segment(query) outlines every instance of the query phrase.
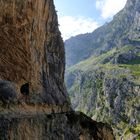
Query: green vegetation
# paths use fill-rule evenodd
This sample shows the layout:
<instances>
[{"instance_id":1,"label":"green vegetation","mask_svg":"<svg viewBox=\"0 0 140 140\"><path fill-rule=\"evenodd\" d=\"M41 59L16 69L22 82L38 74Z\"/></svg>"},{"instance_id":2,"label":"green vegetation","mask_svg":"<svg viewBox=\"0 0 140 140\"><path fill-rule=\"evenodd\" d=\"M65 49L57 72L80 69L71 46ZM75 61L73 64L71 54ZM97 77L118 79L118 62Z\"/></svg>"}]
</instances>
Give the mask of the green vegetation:
<instances>
[{"instance_id":1,"label":"green vegetation","mask_svg":"<svg viewBox=\"0 0 140 140\"><path fill-rule=\"evenodd\" d=\"M140 53L139 51L136 55L137 57L131 60L130 60L124 64L113 64L111 61L116 58L116 60L118 56L124 53L126 53L130 51L134 51L135 48L132 46L125 46L121 48L115 48L110 51L107 52L102 54L103 55L96 56L98 57L93 56L88 59L77 64L67 69L68 74L69 73L72 72L81 71L85 72L92 71L96 69L98 69L98 73L102 72L101 71L105 72L107 69L107 71L116 70L129 70L129 74L133 76L134 76L135 81L137 81L137 83L140 79L140 60L139 55L140 57ZM128 75L128 73L120 73L122 74L114 75L121 78L129 76ZM110 76L114 76L112 75L107 75Z\"/></svg>"},{"instance_id":2,"label":"green vegetation","mask_svg":"<svg viewBox=\"0 0 140 140\"><path fill-rule=\"evenodd\" d=\"M73 66L76 67L80 66L81 67L87 65L96 64L100 64L98 63L105 59L109 57L114 57L120 54L122 54L135 49L134 47L130 45L131 46L125 45L127 46L124 46L120 48L113 48L112 50L105 52L100 55L96 56L93 56L83 61L82 61L79 63ZM140 53L136 54L139 55Z\"/></svg>"},{"instance_id":3,"label":"green vegetation","mask_svg":"<svg viewBox=\"0 0 140 140\"><path fill-rule=\"evenodd\" d=\"M128 125L125 130L124 136L126 140L130 138L131 136L135 135L136 136L135 140L140 140L140 124L135 127L130 128Z\"/></svg>"},{"instance_id":4,"label":"green vegetation","mask_svg":"<svg viewBox=\"0 0 140 140\"><path fill-rule=\"evenodd\" d=\"M119 48L115 48L98 56L93 56L67 69L67 77L73 73L75 76L72 86L68 89L72 102L76 106L74 106L76 110L79 110L96 120L108 123L114 128L114 132L119 140L122 135L126 140L133 135L138 134L136 140L140 140L139 133L139 125L135 128L129 124L130 118L140 119L136 116L133 116L134 108L132 107L140 105L139 99L133 94L129 93L129 88L127 95L126 103L125 111L120 112L117 116L120 120L117 124L112 125L112 123L116 117L114 114L115 112L114 102L118 101L114 92L119 89L120 91L120 87L114 87L118 89L111 89L107 90L105 86L105 82L107 79L111 80L107 82L114 82L114 81L110 79L115 79L117 85L115 86L120 86L124 84L123 79L128 81L136 85L140 85L140 58L139 60L140 53L140 49L129 45ZM135 57L129 60L124 63L124 59L119 56L127 56L127 52L129 56L129 54L134 53ZM115 62L114 64L114 60L118 60L119 58L119 63ZM110 92L113 95L109 95ZM109 87L113 85L109 85L108 89ZM125 90L127 90L128 86ZM114 84L110 83L108 84Z\"/></svg>"}]
</instances>

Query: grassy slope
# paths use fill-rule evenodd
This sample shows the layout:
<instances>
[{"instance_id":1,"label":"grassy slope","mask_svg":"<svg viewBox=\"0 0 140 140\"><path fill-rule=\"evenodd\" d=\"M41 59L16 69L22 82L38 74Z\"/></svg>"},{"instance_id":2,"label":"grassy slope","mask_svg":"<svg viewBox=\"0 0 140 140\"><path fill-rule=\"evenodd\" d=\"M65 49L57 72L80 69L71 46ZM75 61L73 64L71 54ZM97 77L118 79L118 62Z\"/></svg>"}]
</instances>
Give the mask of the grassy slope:
<instances>
[{"instance_id":1,"label":"grassy slope","mask_svg":"<svg viewBox=\"0 0 140 140\"><path fill-rule=\"evenodd\" d=\"M80 72L86 74L91 72L92 73L97 67L97 72L102 72L100 71L106 72L104 71L120 70L118 71L128 70L128 73L118 73L117 75L113 75L111 74L107 76L111 77L116 77L120 78L124 77L128 77L128 75L134 77L130 80L133 80L134 83L140 85L140 60L138 59L134 59L130 61L125 64L113 64L109 62L108 62L104 64L103 65L102 60L109 58L116 57L120 54L121 54L125 53L134 49L134 47L132 46L124 46L124 47L117 49L115 48L108 52L96 57L90 57L90 58L75 65L67 70L67 73L71 73ZM84 94L82 94L83 98L83 101L80 101L80 105L77 109L81 111L82 111L90 116L93 116L93 114L95 118L98 118L98 121L104 120L106 122L111 124L112 120L111 117L107 117L104 119L106 111L105 113L104 111L106 107L107 110L108 106L108 105L101 103L104 103L106 99L102 95L102 82L100 79L96 79L96 86L98 90L97 92L101 94L98 94L98 100L97 104L98 104L103 107L100 108L92 111L90 110L92 112L87 111L88 108L84 106L90 101L88 101L88 97L90 97L92 93L92 89L91 87L93 86L95 79L94 79L91 74L87 79L88 79L84 85L83 90L84 88ZM73 84L69 89L69 93L71 94L72 100L76 98L73 95L74 91L76 93L80 93L81 95L79 80L75 80ZM121 122L117 127L121 129L124 129L123 132L126 139L133 134L130 130L128 124L125 122ZM138 128L139 130L139 125L134 128L133 127L133 131L137 132ZM140 51L138 54L137 52L137 56L140 56ZM136 140L139 140L139 136L138 139Z\"/></svg>"},{"instance_id":2,"label":"grassy slope","mask_svg":"<svg viewBox=\"0 0 140 140\"><path fill-rule=\"evenodd\" d=\"M119 69L126 69L130 70L130 74L132 74L136 80L136 81L140 81L140 59L136 59L132 60L126 64L112 64L109 62L105 64L101 64L101 61L109 57L116 57L120 54L126 53L126 52L134 49L133 46L125 46L117 50L116 48L115 48L108 52L96 57L90 57L90 58L75 65L69 68L68 67L67 73L73 72L76 71L81 71L88 72L90 69L90 71L96 67L98 66L99 67L104 70ZM140 56L140 52L136 55L139 56ZM122 75L122 76L126 76L124 75L126 74Z\"/></svg>"}]
</instances>

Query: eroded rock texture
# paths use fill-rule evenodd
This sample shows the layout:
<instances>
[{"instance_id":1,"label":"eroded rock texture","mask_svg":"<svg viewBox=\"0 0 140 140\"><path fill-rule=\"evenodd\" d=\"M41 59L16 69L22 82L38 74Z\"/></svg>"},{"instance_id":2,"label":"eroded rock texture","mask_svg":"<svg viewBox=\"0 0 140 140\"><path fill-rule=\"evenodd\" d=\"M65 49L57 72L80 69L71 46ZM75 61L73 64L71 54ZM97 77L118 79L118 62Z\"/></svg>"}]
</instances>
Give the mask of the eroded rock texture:
<instances>
[{"instance_id":1,"label":"eroded rock texture","mask_svg":"<svg viewBox=\"0 0 140 140\"><path fill-rule=\"evenodd\" d=\"M112 131L108 126L101 123L97 123L93 121L82 113L69 112L69 113L52 114L48 115L43 114L39 114L32 116L33 115L27 116L21 116L17 115L16 118L10 115L11 116L7 118L3 117L0 117L1 120L0 125L0 134L3 138L5 140L5 139L24 140L26 139L31 140L114 140L114 137Z\"/></svg>"},{"instance_id":2,"label":"eroded rock texture","mask_svg":"<svg viewBox=\"0 0 140 140\"><path fill-rule=\"evenodd\" d=\"M64 81L64 67L65 63L64 54L64 48L63 44L58 27L57 17L54 8L53 1L51 0L2 0L0 3L0 49L0 77L2 80L6 80L14 82L17 88L17 93L19 93L21 86L26 83L29 83L30 87L30 92L31 102L43 102L51 104L63 104L67 103L67 97L65 88L63 83Z\"/></svg>"},{"instance_id":3,"label":"eroded rock texture","mask_svg":"<svg viewBox=\"0 0 140 140\"><path fill-rule=\"evenodd\" d=\"M0 3L0 71L0 140L103 140L113 140L114 138L112 131L109 127L104 124L96 122L85 116L84 114L72 112L64 83L64 75L65 57L63 41L62 41L58 27L57 17L52 0L1 0Z\"/></svg>"}]
</instances>

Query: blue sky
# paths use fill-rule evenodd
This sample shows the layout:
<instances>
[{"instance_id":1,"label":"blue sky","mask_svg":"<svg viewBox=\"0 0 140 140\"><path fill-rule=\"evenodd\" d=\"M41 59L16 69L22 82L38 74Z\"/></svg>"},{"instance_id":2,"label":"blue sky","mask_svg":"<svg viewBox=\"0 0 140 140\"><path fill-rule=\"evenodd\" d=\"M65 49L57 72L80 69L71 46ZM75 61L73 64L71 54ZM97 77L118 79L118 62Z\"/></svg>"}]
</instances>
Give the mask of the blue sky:
<instances>
[{"instance_id":1,"label":"blue sky","mask_svg":"<svg viewBox=\"0 0 140 140\"><path fill-rule=\"evenodd\" d=\"M96 3L92 1L95 1L93 0L54 0L56 8L61 16L81 16L95 18L95 19L99 17L98 16L100 15L100 12L96 10Z\"/></svg>"},{"instance_id":2,"label":"blue sky","mask_svg":"<svg viewBox=\"0 0 140 140\"><path fill-rule=\"evenodd\" d=\"M123 8L127 0L54 0L55 6L58 14L60 27L59 27L62 34L63 39L65 40L73 36L83 33L91 32L106 22L110 21L115 14Z\"/></svg>"}]
</instances>

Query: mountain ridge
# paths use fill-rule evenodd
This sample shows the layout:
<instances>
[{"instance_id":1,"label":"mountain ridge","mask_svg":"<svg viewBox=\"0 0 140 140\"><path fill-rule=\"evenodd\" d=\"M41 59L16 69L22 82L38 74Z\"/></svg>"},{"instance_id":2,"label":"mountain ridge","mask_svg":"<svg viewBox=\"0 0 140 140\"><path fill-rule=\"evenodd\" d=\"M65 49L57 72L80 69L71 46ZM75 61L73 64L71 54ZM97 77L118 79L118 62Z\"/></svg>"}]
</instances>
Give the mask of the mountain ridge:
<instances>
[{"instance_id":1,"label":"mountain ridge","mask_svg":"<svg viewBox=\"0 0 140 140\"><path fill-rule=\"evenodd\" d=\"M140 120L140 109L139 111L140 103L140 38L140 9L139 11L140 4L140 0L128 0L124 9L114 16L113 20L109 23L97 29L92 33L77 36L70 39L65 42L67 59L69 58L65 76L68 92L71 98L71 102L74 109L78 110L83 112L94 119L98 121L109 123L113 128L117 140L122 139L126 140L133 139L139 140L140 136L140 126L139 128ZM79 53L82 51L82 54Z\"/></svg>"},{"instance_id":2,"label":"mountain ridge","mask_svg":"<svg viewBox=\"0 0 140 140\"><path fill-rule=\"evenodd\" d=\"M95 122L90 118L82 113L73 111L69 99L64 81L65 61L65 55L64 46L58 26L57 16L53 0L0 0L0 15L0 140L72 140L82 140L84 139L89 140L94 139L99 140L103 139L108 140L113 140L115 139L111 128L107 124Z\"/></svg>"},{"instance_id":3,"label":"mountain ridge","mask_svg":"<svg viewBox=\"0 0 140 140\"><path fill-rule=\"evenodd\" d=\"M127 2L124 9L120 11L117 15L115 15L112 21L100 27L91 33L84 34L73 37L65 41L66 59L67 66L70 66L79 62L80 61L90 57L92 55L98 55L103 52L107 51L113 48L114 47L119 47L132 42L130 41L140 37L139 30L140 26L139 25L139 1L135 0L133 1L131 0ZM133 32L135 29L135 33L133 33L130 29L132 28ZM83 54L79 55L79 53L80 52ZM121 20L121 25L120 23Z\"/></svg>"}]
</instances>

